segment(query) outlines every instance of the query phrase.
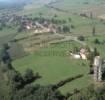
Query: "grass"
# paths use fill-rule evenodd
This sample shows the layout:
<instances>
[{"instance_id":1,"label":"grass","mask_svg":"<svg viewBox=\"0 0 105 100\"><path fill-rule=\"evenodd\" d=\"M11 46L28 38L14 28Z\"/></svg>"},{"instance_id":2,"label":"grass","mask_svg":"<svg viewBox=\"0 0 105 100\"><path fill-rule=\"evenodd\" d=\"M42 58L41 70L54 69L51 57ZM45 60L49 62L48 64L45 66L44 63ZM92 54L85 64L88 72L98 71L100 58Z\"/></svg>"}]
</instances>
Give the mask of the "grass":
<instances>
[{"instance_id":1,"label":"grass","mask_svg":"<svg viewBox=\"0 0 105 100\"><path fill-rule=\"evenodd\" d=\"M3 28L3 30L0 30L0 37L2 37L10 35L16 33L16 28L11 29L13 28Z\"/></svg>"},{"instance_id":2,"label":"grass","mask_svg":"<svg viewBox=\"0 0 105 100\"><path fill-rule=\"evenodd\" d=\"M66 56L66 51L71 50L73 50L74 47L81 47L80 44L76 43L72 41L68 41L70 42L66 42L52 45L50 47L46 48L44 48L34 53L33 54L18 60L15 60L13 63L13 64L17 70L18 70L23 74L27 68L31 68L35 71L33 72L39 72L41 76L42 74L42 79L39 80L34 83L37 84L37 83L43 85L54 84L60 81L61 80L80 74L83 74L86 75L82 78L76 80L67 84L60 88L58 89L64 94L68 92L72 92L75 88L80 89L86 87L93 82L91 76L88 75L89 69L88 63L84 61L71 59L69 56ZM103 41L105 40L105 36L103 35L98 35L96 36L92 37L87 37L86 43L93 48L96 47L101 54L104 59L105 55L104 50L105 48L105 44L96 45L93 41L97 38L98 39L101 41Z\"/></svg>"},{"instance_id":3,"label":"grass","mask_svg":"<svg viewBox=\"0 0 105 100\"><path fill-rule=\"evenodd\" d=\"M39 72L42 77L41 79L36 81L35 84L40 83L42 85L54 84L60 81L70 77L75 76L79 74L83 74L85 75L84 77L74 81L60 88L61 92L65 94L65 93L73 91L73 89L77 88L80 89L89 85L91 83L90 79L91 80L90 76L87 73L89 72L89 68L87 62L84 61L71 59L70 57L65 54L67 50L71 50L74 46L80 46L80 45L72 41L71 42L67 42L54 45L50 46L52 47L41 49L40 51L36 52L33 54L28 56L21 59L16 59L18 60L13 61L13 66L19 71L23 74L27 68L31 68L35 71L33 72ZM54 54L55 52L55 56Z\"/></svg>"},{"instance_id":4,"label":"grass","mask_svg":"<svg viewBox=\"0 0 105 100\"><path fill-rule=\"evenodd\" d=\"M39 13L40 13L44 14L42 16L46 18L53 18L55 14L58 16L57 19L62 19L67 21L67 25L69 26L74 25L75 27L75 29L71 29L72 34L81 35L91 35L92 31L92 27L93 27L95 23L97 29L97 33L104 34L105 28L104 29L105 24L101 22L96 19L83 18L83 17L76 15L75 15L71 13L66 13L58 11L54 9L47 8L46 5L45 7L43 2L43 7L41 4L40 7L35 6L34 8L33 5L35 4L36 5L41 2L43 1L40 1L42 0L38 1L34 3L31 5L31 4L26 6L24 9L24 10L21 11L16 14L22 15L26 15L33 18L36 17L40 16L39 15ZM80 3L78 4L83 6L84 0L73 1L67 0L63 0L59 1L60 2L54 4L54 6L60 8L59 5L64 8L61 8L65 10L66 8L69 9L71 8L69 7L75 6L73 7L77 6L78 2ZM9 35L15 32L15 29L11 30L13 29L5 29L2 31L0 31L0 36L3 36L8 34ZM20 37L25 35L26 37L26 33L24 34L19 34L19 37L18 34L16 38L22 38ZM90 1L90 4L93 4L95 0L91 0L93 1ZM68 18L71 18L72 20L70 23L68 20ZM98 4L100 4L101 0L99 3L97 0ZM49 0L47 1L45 2L47 2L51 1ZM63 7L62 5L63 3ZM67 6L68 5L70 6Z\"/></svg>"},{"instance_id":5,"label":"grass","mask_svg":"<svg viewBox=\"0 0 105 100\"><path fill-rule=\"evenodd\" d=\"M76 27L73 29L71 29L72 34L83 35L90 35L92 34L92 30L93 26L96 26L97 32L97 33L104 34L105 28L104 29L105 25L105 21L101 22L99 21L101 20L86 18L82 17L78 15L75 15L71 13L66 13L55 10L56 9L47 8L46 6L42 6L44 7L38 8L38 9L31 12L31 11L29 12L33 15L29 16L31 15L28 16L33 18L34 18L39 16L39 12L40 13L44 14L42 16L49 19L53 18L56 13L57 17L56 19L66 20L67 22L66 24L69 26L73 25L74 26ZM69 23L68 18L71 18L72 21L70 22ZM50 9L50 11L48 10Z\"/></svg>"},{"instance_id":6,"label":"grass","mask_svg":"<svg viewBox=\"0 0 105 100\"><path fill-rule=\"evenodd\" d=\"M87 41L86 41L88 45L92 47L93 48L95 48L96 47L100 53L103 58L105 58L105 51L104 53L105 47L105 43L101 43L104 42L105 40L105 35L98 35L94 36L92 38L92 36L87 38ZM96 44L94 43L95 39L97 39L101 42L100 44Z\"/></svg>"},{"instance_id":7,"label":"grass","mask_svg":"<svg viewBox=\"0 0 105 100\"><path fill-rule=\"evenodd\" d=\"M78 9L79 7L79 9L85 6L89 6L98 4L98 5L102 3L104 1L102 0L96 2L96 0L77 0L73 1L67 0L58 0L60 1L54 4L51 4L62 9L66 9L69 10L74 9ZM89 4L84 4L87 2Z\"/></svg>"},{"instance_id":8,"label":"grass","mask_svg":"<svg viewBox=\"0 0 105 100\"><path fill-rule=\"evenodd\" d=\"M5 100L6 99L10 96L8 95L10 92L10 87L11 86L7 85L7 81L5 80L4 75L7 75L1 71L2 69L0 64L0 96L5 96Z\"/></svg>"}]
</instances>

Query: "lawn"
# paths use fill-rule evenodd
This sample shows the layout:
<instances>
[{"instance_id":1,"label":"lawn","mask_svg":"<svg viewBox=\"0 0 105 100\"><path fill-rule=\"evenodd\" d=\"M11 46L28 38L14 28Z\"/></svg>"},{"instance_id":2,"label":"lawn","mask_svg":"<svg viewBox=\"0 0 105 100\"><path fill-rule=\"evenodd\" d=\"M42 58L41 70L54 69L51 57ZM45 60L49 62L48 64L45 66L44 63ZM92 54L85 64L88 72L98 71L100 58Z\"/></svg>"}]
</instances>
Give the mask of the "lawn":
<instances>
[{"instance_id":1,"label":"lawn","mask_svg":"<svg viewBox=\"0 0 105 100\"><path fill-rule=\"evenodd\" d=\"M2 37L15 34L17 32L17 28L16 27L14 28L9 28L5 27L7 28L3 28L3 30L0 30L0 37Z\"/></svg>"},{"instance_id":2,"label":"lawn","mask_svg":"<svg viewBox=\"0 0 105 100\"><path fill-rule=\"evenodd\" d=\"M60 81L70 77L75 76L79 74L84 74L84 77L76 80L67 84L60 88L61 92L65 94L65 93L70 92L71 92L76 88L80 89L85 87L91 84L91 78L88 74L89 70L88 64L86 61L76 60L73 59L69 57L71 56L67 56L66 52L69 50L73 50L71 49L76 46L80 47L80 45L79 44L74 42L75 41L70 41L68 42L62 43L51 45L50 47L46 48L44 48L30 55L20 59L13 61L13 66L19 71L23 74L27 68L30 68L34 70L34 72L39 72L42 77L42 78L36 81L35 84L40 83L42 85L54 84Z\"/></svg>"}]
</instances>

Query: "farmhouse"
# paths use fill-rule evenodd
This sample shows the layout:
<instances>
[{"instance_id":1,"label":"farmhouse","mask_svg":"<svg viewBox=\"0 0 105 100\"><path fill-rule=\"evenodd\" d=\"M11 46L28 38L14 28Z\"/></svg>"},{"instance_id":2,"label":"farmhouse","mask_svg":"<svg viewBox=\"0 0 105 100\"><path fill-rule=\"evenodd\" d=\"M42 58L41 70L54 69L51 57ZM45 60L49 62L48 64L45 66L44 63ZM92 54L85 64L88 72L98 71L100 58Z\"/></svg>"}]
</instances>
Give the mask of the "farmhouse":
<instances>
[{"instance_id":1,"label":"farmhouse","mask_svg":"<svg viewBox=\"0 0 105 100\"><path fill-rule=\"evenodd\" d=\"M72 53L71 51L70 55L75 59L81 59L86 60L87 58L88 51L84 48L81 48L79 52L77 53Z\"/></svg>"},{"instance_id":2,"label":"farmhouse","mask_svg":"<svg viewBox=\"0 0 105 100\"><path fill-rule=\"evenodd\" d=\"M103 20L105 20L105 15L100 15L102 16L98 16L98 19Z\"/></svg>"}]
</instances>

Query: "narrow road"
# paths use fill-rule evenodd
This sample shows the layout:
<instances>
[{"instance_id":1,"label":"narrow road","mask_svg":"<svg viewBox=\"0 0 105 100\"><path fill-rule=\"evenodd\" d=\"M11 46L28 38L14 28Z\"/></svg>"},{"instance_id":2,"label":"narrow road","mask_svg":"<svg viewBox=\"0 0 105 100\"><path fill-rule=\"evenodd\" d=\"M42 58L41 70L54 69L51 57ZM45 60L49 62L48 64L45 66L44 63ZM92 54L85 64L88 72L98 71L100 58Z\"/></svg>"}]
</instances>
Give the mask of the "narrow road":
<instances>
[{"instance_id":1,"label":"narrow road","mask_svg":"<svg viewBox=\"0 0 105 100\"><path fill-rule=\"evenodd\" d=\"M63 42L67 41L72 40L76 42L82 44L80 45L85 45L87 44L83 41L77 40L79 39L75 36L70 36L69 34L69 36L62 34L56 33L54 34L60 37L64 37L64 38L60 40L55 40L48 43L52 43L50 44L56 43Z\"/></svg>"}]
</instances>

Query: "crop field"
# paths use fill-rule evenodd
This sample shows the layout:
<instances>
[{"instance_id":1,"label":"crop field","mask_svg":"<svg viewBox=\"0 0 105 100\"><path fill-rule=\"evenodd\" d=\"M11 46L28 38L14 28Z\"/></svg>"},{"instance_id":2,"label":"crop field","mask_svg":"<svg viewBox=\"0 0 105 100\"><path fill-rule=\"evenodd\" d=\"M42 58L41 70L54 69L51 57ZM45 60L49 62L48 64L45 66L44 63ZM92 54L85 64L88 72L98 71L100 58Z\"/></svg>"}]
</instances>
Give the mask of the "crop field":
<instances>
[{"instance_id":1,"label":"crop field","mask_svg":"<svg viewBox=\"0 0 105 100\"><path fill-rule=\"evenodd\" d=\"M73 1L67 0L58 0L60 1L50 4L53 6L56 8L56 7L60 9L66 10L72 13L80 13L87 12L85 13L93 12L96 14L94 15L98 15L104 13L105 13L103 9L101 8L104 8L105 1L103 0L90 0L92 1L88 0L77 0Z\"/></svg>"}]
</instances>

